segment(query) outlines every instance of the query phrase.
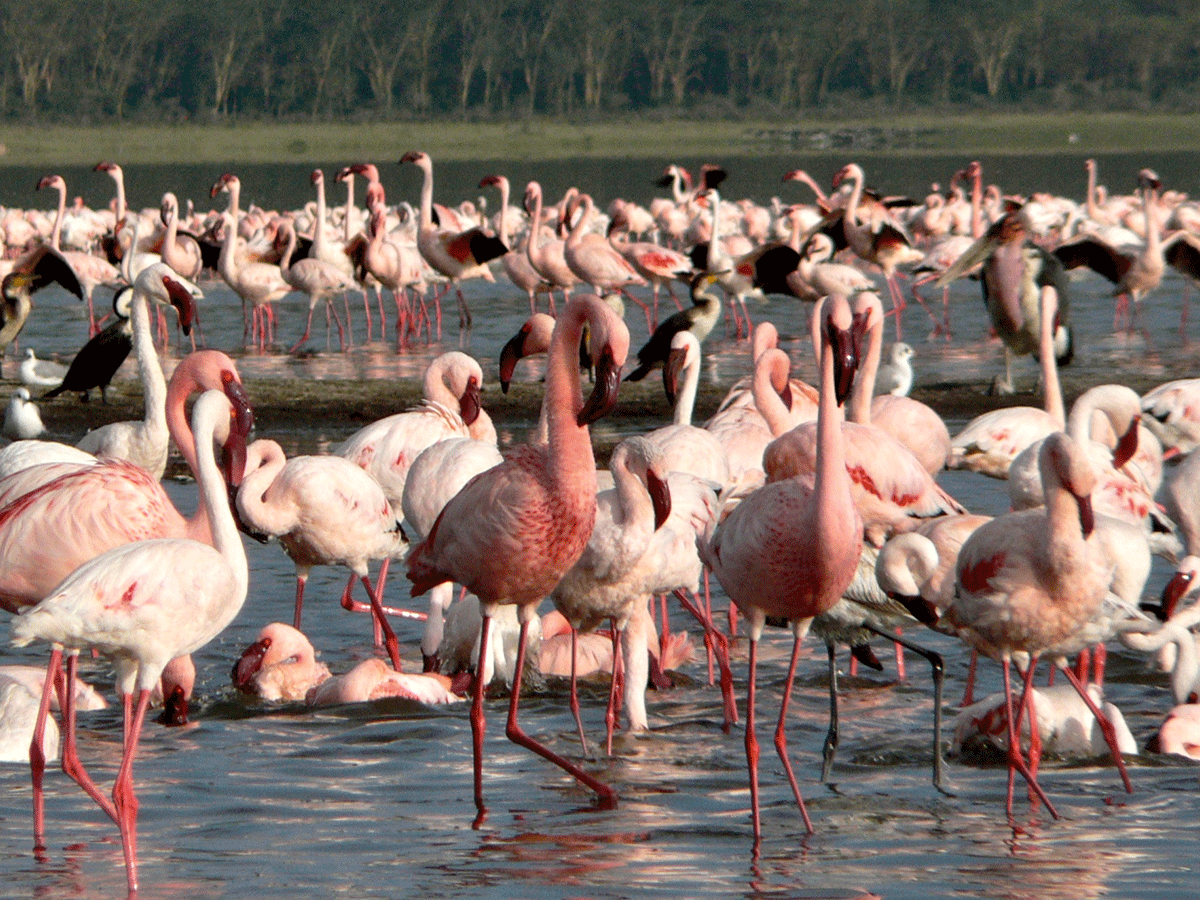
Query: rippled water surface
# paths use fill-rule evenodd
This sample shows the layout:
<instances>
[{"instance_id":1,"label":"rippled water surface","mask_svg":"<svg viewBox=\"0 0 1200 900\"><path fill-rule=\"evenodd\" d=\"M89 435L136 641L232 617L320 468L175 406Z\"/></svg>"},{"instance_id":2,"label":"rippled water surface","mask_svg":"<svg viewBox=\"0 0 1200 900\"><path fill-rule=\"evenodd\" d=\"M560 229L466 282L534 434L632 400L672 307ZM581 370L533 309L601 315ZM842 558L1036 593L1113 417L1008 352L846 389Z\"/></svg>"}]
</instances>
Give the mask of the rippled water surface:
<instances>
[{"instance_id":1,"label":"rippled water surface","mask_svg":"<svg viewBox=\"0 0 1200 900\"><path fill-rule=\"evenodd\" d=\"M1004 820L1004 766L953 761L948 769L954 796L942 796L930 785L930 683L925 663L910 656L906 681L896 683L890 648L877 647L886 672L843 678L842 743L831 784L819 784L819 753L828 715L824 651L810 642L801 667L787 735L817 834L807 838L769 740L785 674L790 635L770 631L762 649L759 707L764 815L762 857L753 861L742 733L722 733L719 692L708 685L702 657L679 672L675 690L649 694L651 734L618 739L612 758L592 757L584 765L617 788L619 808L601 812L569 777L503 738L504 701L490 702L484 789L492 815L474 831L467 704L434 710L401 701L327 710L261 706L235 698L229 679L231 663L267 621L291 619L295 570L278 547L246 543L252 569L249 600L232 626L200 654L195 724L187 729L147 728L136 764L143 897L248 897L841 897L863 889L888 898L1168 898L1200 893L1200 769L1145 752L1129 761L1135 792L1127 797L1107 762L1047 763L1041 780L1064 818L1057 822L1019 801L1016 831ZM55 898L123 895L124 876L117 830L64 775L47 776L48 861L36 862L31 852L28 770L7 765L0 811L0 895ZM1078 386L1116 378L1145 382L1196 374L1195 347L1178 334L1182 280L1171 278L1145 303L1145 336L1113 337L1107 284L1089 275L1073 283L1072 306L1081 344L1067 381ZM448 317L442 344L399 355L379 342L341 354L239 356L241 370L265 391L273 373L335 379L415 377L434 352L461 345L485 360L486 371L528 310L524 300L502 285L470 288L477 326L465 337ZM917 347L918 385L975 391L997 369L1001 350L987 339L977 285L963 283L952 292L953 342L925 342L929 321L917 306L905 313L906 337ZM336 605L345 578L339 570L316 570L309 584L305 627L329 668L341 673L372 652L369 621ZM1126 650L1111 654L1108 691L1143 747L1171 704L1167 683ZM569 757L580 756L563 684L553 681L521 705L529 731ZM63 296L46 294L23 338L25 346L69 355L82 339L82 318ZM81 754L103 784L115 775L121 735L120 713L112 709L81 716ZM241 341L241 314L229 292L208 284L203 323L210 346L236 350ZM973 511L997 513L1008 506L1002 482L948 472L941 483ZM777 322L802 373L813 374L799 307L777 298L753 313ZM710 342L706 377L723 385L748 371L747 351L718 330ZM952 640L913 629L912 636L946 654L949 705L960 698L968 654ZM592 737L603 730L604 684L585 688L583 717ZM281 343L299 336L302 305L295 297L280 306ZM398 624L405 661L419 668L417 625ZM86 661L84 674L111 697L111 670L101 661ZM194 503L194 485L172 483L168 489L186 509ZM737 694L744 695L745 644L734 648ZM6 652L6 660L43 664L42 649ZM309 449L340 437L313 423ZM1146 591L1160 592L1168 570L1158 563ZM637 343L646 332L634 309L628 317ZM984 665L984 690L998 687L998 672ZM1017 379L1031 386L1034 369L1025 362Z\"/></svg>"}]
</instances>

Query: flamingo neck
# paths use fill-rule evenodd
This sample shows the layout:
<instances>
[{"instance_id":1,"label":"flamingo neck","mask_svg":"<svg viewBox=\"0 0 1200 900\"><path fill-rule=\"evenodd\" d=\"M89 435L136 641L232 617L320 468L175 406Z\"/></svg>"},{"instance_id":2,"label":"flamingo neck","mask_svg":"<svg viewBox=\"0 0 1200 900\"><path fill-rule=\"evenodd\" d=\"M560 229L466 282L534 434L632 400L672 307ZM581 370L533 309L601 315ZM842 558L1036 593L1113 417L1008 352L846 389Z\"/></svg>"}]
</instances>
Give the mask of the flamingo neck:
<instances>
[{"instance_id":1,"label":"flamingo neck","mask_svg":"<svg viewBox=\"0 0 1200 900\"><path fill-rule=\"evenodd\" d=\"M756 362L751 388L755 406L766 422L769 429L774 437L778 437L790 429L794 424L775 384L787 384L790 373L790 361L785 352L776 348L763 351Z\"/></svg>"},{"instance_id":2,"label":"flamingo neck","mask_svg":"<svg viewBox=\"0 0 1200 900\"><path fill-rule=\"evenodd\" d=\"M982 214L982 175L981 171L974 173L971 194L971 234L974 239L982 237L985 231Z\"/></svg>"},{"instance_id":3,"label":"flamingo neck","mask_svg":"<svg viewBox=\"0 0 1200 900\"><path fill-rule=\"evenodd\" d=\"M685 363L682 370L683 378L676 400L673 417L673 424L691 425L698 388L700 363L698 347L689 346Z\"/></svg>"},{"instance_id":4,"label":"flamingo neck","mask_svg":"<svg viewBox=\"0 0 1200 900\"><path fill-rule=\"evenodd\" d=\"M423 180L420 199L420 230L433 229L432 209L433 203L433 173L431 164L420 164L424 175Z\"/></svg>"},{"instance_id":5,"label":"flamingo neck","mask_svg":"<svg viewBox=\"0 0 1200 900\"><path fill-rule=\"evenodd\" d=\"M61 250L60 243L61 233L63 222L65 216L66 196L66 189L65 182L59 180L56 186L59 196L57 210L51 236L51 245L54 250Z\"/></svg>"},{"instance_id":6,"label":"flamingo neck","mask_svg":"<svg viewBox=\"0 0 1200 900\"><path fill-rule=\"evenodd\" d=\"M1066 426L1066 416L1064 402L1058 375L1053 339L1057 309L1057 300L1055 289L1047 286L1041 288L1040 309L1040 363L1043 383L1045 411L1053 418L1060 430Z\"/></svg>"},{"instance_id":7,"label":"flamingo neck","mask_svg":"<svg viewBox=\"0 0 1200 900\"><path fill-rule=\"evenodd\" d=\"M548 450L551 460L550 472L559 482L592 481L594 494L595 468L594 457L588 428L577 421L583 402L578 362L578 349L587 315L587 307L582 303L571 303L561 314L552 335L545 377L545 404Z\"/></svg>"},{"instance_id":8,"label":"flamingo neck","mask_svg":"<svg viewBox=\"0 0 1200 900\"><path fill-rule=\"evenodd\" d=\"M344 232L344 239L348 243L353 239L352 229L352 220L354 216L355 209L354 192L354 177L353 173L348 173L343 180L347 188L347 197L345 207Z\"/></svg>"},{"instance_id":9,"label":"flamingo neck","mask_svg":"<svg viewBox=\"0 0 1200 900\"><path fill-rule=\"evenodd\" d=\"M1147 248L1147 253L1153 256L1161 253L1161 237L1156 207L1158 198L1157 193L1153 188L1148 187L1142 190L1142 202Z\"/></svg>"},{"instance_id":10,"label":"flamingo neck","mask_svg":"<svg viewBox=\"0 0 1200 900\"><path fill-rule=\"evenodd\" d=\"M144 425L148 436L153 435L160 440L167 438L168 432L165 407L167 390L166 382L155 349L149 321L148 301L139 293L135 293L131 315L132 320L134 349L143 382L144 406Z\"/></svg>"},{"instance_id":11,"label":"flamingo neck","mask_svg":"<svg viewBox=\"0 0 1200 900\"><path fill-rule=\"evenodd\" d=\"M237 493L238 508L244 520L257 530L275 536L286 534L296 526L295 512L291 504L271 503L264 500L265 495L286 464L286 456L278 443L268 439L261 439L253 442L247 449L246 472Z\"/></svg>"},{"instance_id":12,"label":"flamingo neck","mask_svg":"<svg viewBox=\"0 0 1200 900\"><path fill-rule=\"evenodd\" d=\"M313 248L312 255L317 258L321 258L325 248L326 203L324 179L320 178L316 183L317 202L316 217L313 236Z\"/></svg>"},{"instance_id":13,"label":"flamingo neck","mask_svg":"<svg viewBox=\"0 0 1200 900\"><path fill-rule=\"evenodd\" d=\"M200 436L197 451L198 467L197 476L201 497L201 506L211 531L211 544L226 561L234 575L237 594L240 599L232 611L226 610L231 620L244 602L248 581L248 566L244 546L230 507L224 478L217 464L213 450L215 422L209 421L207 414L213 405L205 404L197 429ZM229 407L222 396L223 402L214 406L227 416Z\"/></svg>"},{"instance_id":14,"label":"flamingo neck","mask_svg":"<svg viewBox=\"0 0 1200 900\"><path fill-rule=\"evenodd\" d=\"M856 532L861 536L862 526L850 496L851 485L846 466L843 431L844 414L837 402L835 393L833 348L824 339L821 344L821 371L817 425L817 454L813 494L817 516L816 538L819 546L831 550L840 549L846 534Z\"/></svg>"},{"instance_id":15,"label":"flamingo neck","mask_svg":"<svg viewBox=\"0 0 1200 900\"><path fill-rule=\"evenodd\" d=\"M509 241L508 220L508 208L510 189L507 178L502 178L499 182L501 205L499 215L499 236L502 242L507 246L511 246Z\"/></svg>"},{"instance_id":16,"label":"flamingo neck","mask_svg":"<svg viewBox=\"0 0 1200 900\"><path fill-rule=\"evenodd\" d=\"M863 425L871 425L871 406L873 398L875 380L880 362L882 343L882 316L873 313L868 332L868 344L866 358L856 377L851 396L846 412L846 417L849 421Z\"/></svg>"}]
</instances>

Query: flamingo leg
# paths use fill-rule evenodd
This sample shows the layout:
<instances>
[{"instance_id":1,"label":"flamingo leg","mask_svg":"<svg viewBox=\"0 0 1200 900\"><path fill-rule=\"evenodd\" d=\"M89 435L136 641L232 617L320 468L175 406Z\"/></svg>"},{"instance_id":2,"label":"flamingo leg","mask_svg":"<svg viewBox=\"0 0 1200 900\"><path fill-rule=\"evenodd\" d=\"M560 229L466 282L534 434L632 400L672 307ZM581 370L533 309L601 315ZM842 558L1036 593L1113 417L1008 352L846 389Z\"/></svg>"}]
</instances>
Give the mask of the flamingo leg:
<instances>
[{"instance_id":1,"label":"flamingo leg","mask_svg":"<svg viewBox=\"0 0 1200 900\"><path fill-rule=\"evenodd\" d=\"M720 684L724 702L725 722L724 726L726 731L738 721L736 705L733 698L733 682L728 653L728 642L715 629L710 618L706 617L697 606L693 604L682 590L676 588L673 592L683 606L699 623L705 629L706 635L711 635L717 648L717 659L720 670Z\"/></svg>"},{"instance_id":2,"label":"flamingo leg","mask_svg":"<svg viewBox=\"0 0 1200 900\"><path fill-rule=\"evenodd\" d=\"M605 717L606 729L606 754L611 757L613 736L617 720L622 676L623 658L619 645L620 633L615 621L612 621L612 632L613 670L610 685L609 699Z\"/></svg>"},{"instance_id":3,"label":"flamingo leg","mask_svg":"<svg viewBox=\"0 0 1200 900\"><path fill-rule=\"evenodd\" d=\"M62 651L56 646L52 650L46 672L43 689L30 747L30 760L34 830L34 850L38 853L45 851L44 826L44 776L46 759L44 751L44 738L46 722L49 712L51 694L61 674L61 663Z\"/></svg>"},{"instance_id":4,"label":"flamingo leg","mask_svg":"<svg viewBox=\"0 0 1200 900\"><path fill-rule=\"evenodd\" d=\"M513 681L506 735L512 741L539 755L563 769L597 794L601 808L614 809L618 799L615 790L584 771L578 766L536 741L520 728L517 719L520 695L520 688L524 667L529 619L523 615L519 634L516 667Z\"/></svg>"},{"instance_id":5,"label":"flamingo leg","mask_svg":"<svg viewBox=\"0 0 1200 900\"><path fill-rule=\"evenodd\" d=\"M301 622L304 592L307 579L307 574L302 575L298 573L297 577L294 610L294 620L293 627L297 630L301 630Z\"/></svg>"},{"instance_id":6,"label":"flamingo leg","mask_svg":"<svg viewBox=\"0 0 1200 900\"><path fill-rule=\"evenodd\" d=\"M757 639L751 637L749 648L746 721L744 742L749 775L755 856L761 843L761 830L759 800L758 767L760 752L755 730L756 675L757 655Z\"/></svg>"},{"instance_id":7,"label":"flamingo leg","mask_svg":"<svg viewBox=\"0 0 1200 900\"><path fill-rule=\"evenodd\" d=\"M473 318L460 287L456 286L456 292L459 306L460 324L460 329L469 329L473 323Z\"/></svg>"},{"instance_id":8,"label":"flamingo leg","mask_svg":"<svg viewBox=\"0 0 1200 900\"><path fill-rule=\"evenodd\" d=\"M1108 745L1114 761L1120 773L1126 791L1131 794L1133 790L1121 752L1118 746L1114 727L1110 719L1098 708L1083 684L1068 667L1062 665L1064 673L1081 698L1095 717Z\"/></svg>"},{"instance_id":9,"label":"flamingo leg","mask_svg":"<svg viewBox=\"0 0 1200 900\"><path fill-rule=\"evenodd\" d=\"M384 635L384 643L388 654L394 668L398 672L403 671L398 649L398 640L393 629L387 619L381 602L382 590L386 572L386 559L380 573L376 586L373 590L368 575L361 576L362 581L370 597L372 609L377 623Z\"/></svg>"},{"instance_id":10,"label":"flamingo leg","mask_svg":"<svg viewBox=\"0 0 1200 900\"><path fill-rule=\"evenodd\" d=\"M1014 710L1011 684L1009 678L1010 662L1006 659L1002 662L1008 725L1008 734L1009 786L1007 796L1007 813L1010 820L1012 819L1012 793L1014 771L1019 771L1026 780L1039 799L1043 802L1053 818L1058 819L1059 815L1021 756L1019 730L1016 715ZM1034 667L1032 663L1028 671L1031 675ZM1025 705L1023 696L1021 704L1022 710Z\"/></svg>"},{"instance_id":11,"label":"flamingo leg","mask_svg":"<svg viewBox=\"0 0 1200 900\"><path fill-rule=\"evenodd\" d=\"M977 651L972 650L971 654L967 679L963 697L960 706L970 706L973 702L973 692L978 659L978 655Z\"/></svg>"},{"instance_id":12,"label":"flamingo leg","mask_svg":"<svg viewBox=\"0 0 1200 900\"><path fill-rule=\"evenodd\" d=\"M483 742L486 726L483 702L484 684L482 661L487 658L489 633L492 615L490 608L486 604L480 607L482 612L479 645L479 664L476 671L470 719L472 731L474 789L474 797L477 813L472 828L479 829L486 819L488 810L483 801L482 780L482 764ZM516 696L516 685L514 685L514 696ZM516 677L520 677L519 668Z\"/></svg>"},{"instance_id":13,"label":"flamingo leg","mask_svg":"<svg viewBox=\"0 0 1200 900\"><path fill-rule=\"evenodd\" d=\"M115 808L96 786L79 759L76 741L75 685L78 659L77 653L69 653L66 659L66 680L60 703L62 709L64 726L61 756L61 764L63 771L77 783L100 807L116 824L120 825Z\"/></svg>"},{"instance_id":14,"label":"flamingo leg","mask_svg":"<svg viewBox=\"0 0 1200 900\"><path fill-rule=\"evenodd\" d=\"M126 865L128 884L131 894L136 894L138 887L137 864L137 842L136 819L139 805L134 792L132 777L132 767L145 716L150 700L150 690L142 689L139 693L137 708L128 729L129 735L113 789L113 802L118 814L118 824L120 828Z\"/></svg>"},{"instance_id":15,"label":"flamingo leg","mask_svg":"<svg viewBox=\"0 0 1200 900\"><path fill-rule=\"evenodd\" d=\"M588 754L586 738L581 716L581 711L577 689L577 630L572 624L570 628L571 640L571 662L570 681L571 685L569 703L576 723L582 750L585 756Z\"/></svg>"},{"instance_id":16,"label":"flamingo leg","mask_svg":"<svg viewBox=\"0 0 1200 900\"><path fill-rule=\"evenodd\" d=\"M782 700L780 714L774 738L775 746L796 799L808 833L812 834L814 830L803 800L787 751L786 729L787 711L789 706L802 638L805 630L797 628Z\"/></svg>"},{"instance_id":17,"label":"flamingo leg","mask_svg":"<svg viewBox=\"0 0 1200 900\"><path fill-rule=\"evenodd\" d=\"M294 353L310 338L311 324L315 306L315 302L310 302L307 316L305 329L303 334L297 342L290 348L289 353Z\"/></svg>"}]
</instances>

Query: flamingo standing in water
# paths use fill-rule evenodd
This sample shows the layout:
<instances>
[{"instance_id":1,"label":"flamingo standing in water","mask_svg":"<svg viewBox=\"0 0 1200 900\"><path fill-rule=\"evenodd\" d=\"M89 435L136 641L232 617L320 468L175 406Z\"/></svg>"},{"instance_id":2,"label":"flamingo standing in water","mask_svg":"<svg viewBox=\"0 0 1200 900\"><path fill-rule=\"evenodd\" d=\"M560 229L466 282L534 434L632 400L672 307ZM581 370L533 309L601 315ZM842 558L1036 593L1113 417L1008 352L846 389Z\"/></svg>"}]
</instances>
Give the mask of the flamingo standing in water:
<instances>
[{"instance_id":1,"label":"flamingo standing in water","mask_svg":"<svg viewBox=\"0 0 1200 900\"><path fill-rule=\"evenodd\" d=\"M565 241L557 236L543 241L542 226L543 194L539 182L531 181L527 185L524 197L524 206L530 217L530 231L526 246L526 254L532 266L552 288L562 290L564 303L570 298L571 290L581 281L565 260ZM554 312L551 293L551 311Z\"/></svg>"},{"instance_id":2,"label":"flamingo standing in water","mask_svg":"<svg viewBox=\"0 0 1200 900\"><path fill-rule=\"evenodd\" d=\"M527 735L518 725L517 717L527 632L539 604L584 552L596 518L596 474L588 425L612 408L629 345L629 332L617 315L597 297L587 296L568 301L559 317L549 351L546 381L548 444L523 446L499 464L471 481L446 506L426 538L413 549L407 563L414 597L447 580L459 583L478 596L483 604L480 659L487 655L490 622L499 604L517 604L521 624L517 660L506 734L513 740L563 768L598 794L603 804L616 804L614 790ZM482 757L484 732L483 679L476 680L471 714L477 827L486 817L482 788ZM597 369L595 390L585 404L581 392L577 353L585 324L591 329Z\"/></svg>"},{"instance_id":3,"label":"flamingo standing in water","mask_svg":"<svg viewBox=\"0 0 1200 900\"><path fill-rule=\"evenodd\" d=\"M326 308L327 340L328 346L330 319L337 323L339 334L340 349L345 350L345 330L331 298L333 294L344 294L355 287L351 276L332 264L316 256L293 260L297 239L294 224L290 219L285 219L278 232L277 239L287 241L280 263L280 271L284 279L292 289L308 296L308 311L304 333L288 352L295 353L310 337L312 316L317 302L324 300Z\"/></svg>"},{"instance_id":4,"label":"flamingo standing in water","mask_svg":"<svg viewBox=\"0 0 1200 900\"><path fill-rule=\"evenodd\" d=\"M580 193L568 207L568 221L575 209L579 209L579 214L565 241L564 248L564 259L576 276L602 294L618 292L630 296L625 290L632 285L647 285L647 280L642 277L625 257L602 236L593 232L587 232L594 209L594 202L590 195ZM648 329L652 331L654 326L649 306L640 300L631 297L644 309L647 319Z\"/></svg>"},{"instance_id":5,"label":"flamingo standing in water","mask_svg":"<svg viewBox=\"0 0 1200 900\"><path fill-rule=\"evenodd\" d=\"M428 154L420 151L409 151L399 162L413 162L424 174L421 195L420 221L418 231L418 248L428 264L447 278L450 283L441 293L453 286L459 302L460 328L468 328L471 324L472 318L461 289L461 282L473 277L495 282L487 263L508 253L508 247L498 238L476 227L460 231L438 227L433 220L433 178L432 161ZM441 336L440 295L435 300L438 310L437 327L439 341Z\"/></svg>"},{"instance_id":6,"label":"flamingo standing in water","mask_svg":"<svg viewBox=\"0 0 1200 900\"><path fill-rule=\"evenodd\" d=\"M20 647L39 639L52 644L31 752L35 800L35 847L45 848L41 782L45 767L40 748L51 696L66 654L63 767L120 828L130 895L138 891L137 808L132 768L151 694L168 662L199 649L221 632L239 612L246 598L248 579L247 557L227 501L225 481L213 453L214 438L225 444L232 476L237 479L252 418L248 406L235 406L221 391L203 394L192 414L199 452L199 479L202 501L213 527L213 545L182 538L135 542L109 551L78 568L38 605L22 614L12 625L13 642ZM93 649L113 659L125 715L124 751L109 802L86 773L75 750L74 687L79 652Z\"/></svg>"},{"instance_id":7,"label":"flamingo standing in water","mask_svg":"<svg viewBox=\"0 0 1200 900\"><path fill-rule=\"evenodd\" d=\"M498 227L500 240L511 249L501 257L501 262L507 276L514 286L525 292L529 299L531 315L536 314L536 294L543 291L547 293L551 312L555 311L553 299L550 293L551 286L534 267L525 248L517 249L512 245L509 218L510 183L506 176L498 175L489 175L479 182L480 189L486 186L496 186L500 189L501 202Z\"/></svg>"},{"instance_id":8,"label":"flamingo standing in water","mask_svg":"<svg viewBox=\"0 0 1200 900\"><path fill-rule=\"evenodd\" d=\"M785 725L801 642L815 616L831 608L854 578L863 542L863 526L850 493L851 481L844 454L841 405L849 395L857 363L850 307L843 297L833 297L821 308L819 325L821 362L817 467L813 479L799 477L768 484L742 501L719 526L710 543L702 547L702 557L747 619L750 641L745 743L750 779L752 813L756 848L761 839L758 780L759 749L755 731L756 672L758 646L768 615L792 620L795 639L774 741L808 830L813 830L788 758Z\"/></svg>"}]
</instances>

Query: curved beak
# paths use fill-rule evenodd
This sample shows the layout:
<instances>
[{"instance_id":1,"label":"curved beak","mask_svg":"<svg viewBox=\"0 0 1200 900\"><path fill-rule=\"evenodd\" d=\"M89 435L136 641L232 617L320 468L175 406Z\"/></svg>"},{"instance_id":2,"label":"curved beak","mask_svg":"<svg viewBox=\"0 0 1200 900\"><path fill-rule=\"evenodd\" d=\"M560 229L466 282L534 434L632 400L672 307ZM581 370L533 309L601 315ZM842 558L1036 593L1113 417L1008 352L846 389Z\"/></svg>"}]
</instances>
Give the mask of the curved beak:
<instances>
[{"instance_id":1,"label":"curved beak","mask_svg":"<svg viewBox=\"0 0 1200 900\"><path fill-rule=\"evenodd\" d=\"M1161 597L1161 606L1156 612L1159 618L1164 621L1170 618L1174 613L1179 602L1188 592L1194 578L1194 573L1181 571L1173 576L1163 589Z\"/></svg>"},{"instance_id":2,"label":"curved beak","mask_svg":"<svg viewBox=\"0 0 1200 900\"><path fill-rule=\"evenodd\" d=\"M675 348L670 351L664 364L663 373L663 384L667 399L671 406L675 405L679 389L683 367L686 360L687 351L683 348Z\"/></svg>"},{"instance_id":3,"label":"curved beak","mask_svg":"<svg viewBox=\"0 0 1200 900\"><path fill-rule=\"evenodd\" d=\"M1113 459L1112 464L1115 469L1119 469L1134 456L1138 448L1140 416L1135 416L1127 432L1122 436L1113 452Z\"/></svg>"},{"instance_id":4,"label":"curved beak","mask_svg":"<svg viewBox=\"0 0 1200 900\"><path fill-rule=\"evenodd\" d=\"M175 307L179 317L179 321L185 335L189 335L196 315L196 306L191 292L180 283L169 276L163 276L163 284L169 296L171 305Z\"/></svg>"},{"instance_id":5,"label":"curved beak","mask_svg":"<svg viewBox=\"0 0 1200 900\"><path fill-rule=\"evenodd\" d=\"M851 392L855 375L859 364L856 343L853 326L845 330L838 328L830 322L827 326L827 336L833 351L835 397L839 406L843 405Z\"/></svg>"},{"instance_id":6,"label":"curved beak","mask_svg":"<svg viewBox=\"0 0 1200 900\"><path fill-rule=\"evenodd\" d=\"M577 416L577 424L582 427L593 423L611 411L617 400L620 382L620 367L616 363L611 347L606 345L595 362L595 384L593 390Z\"/></svg>"},{"instance_id":7,"label":"curved beak","mask_svg":"<svg viewBox=\"0 0 1200 900\"><path fill-rule=\"evenodd\" d=\"M240 691L249 693L249 685L254 676L261 670L264 658L272 643L271 638L265 637L251 644L233 665L231 676L235 687Z\"/></svg>"},{"instance_id":8,"label":"curved beak","mask_svg":"<svg viewBox=\"0 0 1200 900\"><path fill-rule=\"evenodd\" d=\"M1079 508L1079 518L1082 534L1086 539L1093 532L1095 523L1093 509L1090 495L1086 496L1076 496L1077 503Z\"/></svg>"},{"instance_id":9,"label":"curved beak","mask_svg":"<svg viewBox=\"0 0 1200 900\"><path fill-rule=\"evenodd\" d=\"M156 721L160 724L169 727L180 727L188 724L189 704L183 687L175 685L163 699L163 707Z\"/></svg>"},{"instance_id":10,"label":"curved beak","mask_svg":"<svg viewBox=\"0 0 1200 900\"><path fill-rule=\"evenodd\" d=\"M652 503L655 519L655 530L661 527L669 516L671 511L672 503L670 491L667 481L648 469L646 475L646 484Z\"/></svg>"},{"instance_id":11,"label":"curved beak","mask_svg":"<svg viewBox=\"0 0 1200 900\"><path fill-rule=\"evenodd\" d=\"M502 392L507 394L517 362L524 357L524 346L531 330L530 326L526 324L503 346L499 359L499 378Z\"/></svg>"},{"instance_id":12,"label":"curved beak","mask_svg":"<svg viewBox=\"0 0 1200 900\"><path fill-rule=\"evenodd\" d=\"M241 382L234 379L231 372L222 373L225 394L231 405L231 426L229 436L224 445L223 466L227 483L234 487L240 485L245 473L247 458L247 441L253 427L254 418L249 399Z\"/></svg>"},{"instance_id":13,"label":"curved beak","mask_svg":"<svg viewBox=\"0 0 1200 900\"><path fill-rule=\"evenodd\" d=\"M888 592L889 597L904 606L915 619L926 626L932 627L936 625L940 617L935 605L920 595L911 595Z\"/></svg>"},{"instance_id":14,"label":"curved beak","mask_svg":"<svg viewBox=\"0 0 1200 900\"><path fill-rule=\"evenodd\" d=\"M477 419L481 411L480 400L480 386L473 376L469 380L465 391L459 399L460 407L460 414L464 424L470 425Z\"/></svg>"}]
</instances>

